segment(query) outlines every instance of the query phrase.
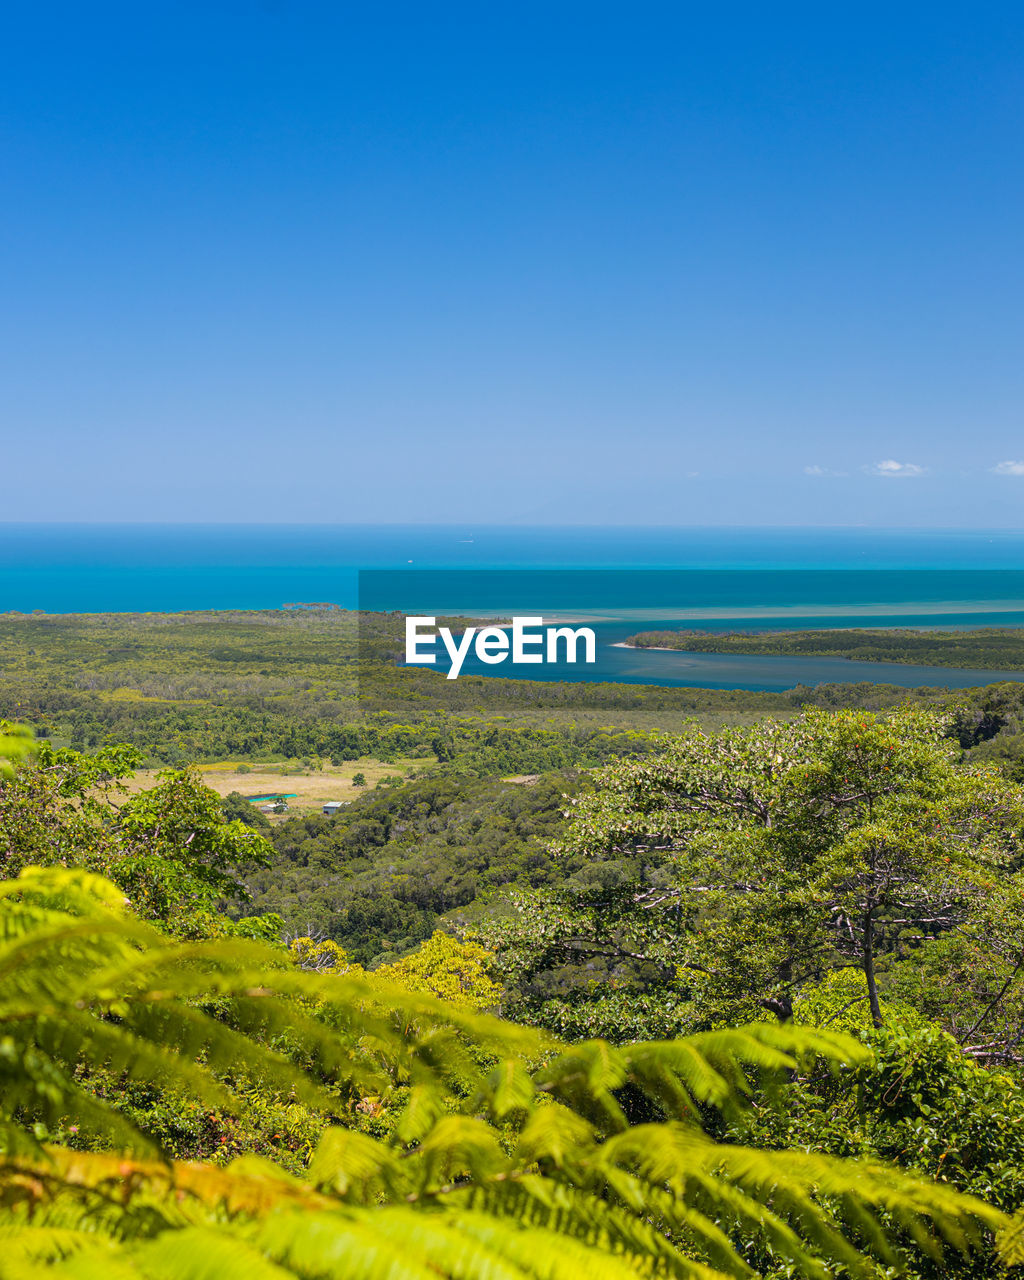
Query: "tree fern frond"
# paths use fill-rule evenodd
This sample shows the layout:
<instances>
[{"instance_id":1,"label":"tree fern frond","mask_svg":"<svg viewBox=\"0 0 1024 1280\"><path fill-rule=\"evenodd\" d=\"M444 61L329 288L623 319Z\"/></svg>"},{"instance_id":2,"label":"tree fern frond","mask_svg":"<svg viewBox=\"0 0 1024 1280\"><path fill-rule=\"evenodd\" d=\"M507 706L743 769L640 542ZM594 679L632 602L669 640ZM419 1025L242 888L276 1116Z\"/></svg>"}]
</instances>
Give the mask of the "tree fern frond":
<instances>
[{"instance_id":1,"label":"tree fern frond","mask_svg":"<svg viewBox=\"0 0 1024 1280\"><path fill-rule=\"evenodd\" d=\"M0 882L0 898L20 898L74 913L84 913L96 905L116 910L126 905L125 894L107 878L79 867L45 867L27 866L22 869L17 879Z\"/></svg>"},{"instance_id":2,"label":"tree fern frond","mask_svg":"<svg viewBox=\"0 0 1024 1280\"><path fill-rule=\"evenodd\" d=\"M682 1256L650 1266L645 1265L641 1255L590 1246L563 1233L535 1226L529 1231L509 1231L482 1214L454 1216L459 1231L484 1243L525 1270L535 1280L577 1280L582 1275L594 1280L619 1280L644 1274L678 1275L685 1280L722 1280L723 1273Z\"/></svg>"},{"instance_id":3,"label":"tree fern frond","mask_svg":"<svg viewBox=\"0 0 1024 1280\"><path fill-rule=\"evenodd\" d=\"M588 1122L569 1108L556 1101L547 1106L535 1108L518 1136L517 1153L524 1162L546 1161L559 1168L581 1149L586 1149L593 1141L593 1128Z\"/></svg>"},{"instance_id":4,"label":"tree fern frond","mask_svg":"<svg viewBox=\"0 0 1024 1280\"><path fill-rule=\"evenodd\" d=\"M1003 1224L997 1232L996 1241L1000 1259L1004 1266L1008 1267L1024 1265L1024 1211L1018 1211L1010 1221Z\"/></svg>"},{"instance_id":5,"label":"tree fern frond","mask_svg":"<svg viewBox=\"0 0 1024 1280\"><path fill-rule=\"evenodd\" d=\"M763 1045L776 1048L798 1060L798 1065L805 1065L808 1060L822 1060L835 1066L858 1067L868 1064L872 1058L872 1050L866 1045L844 1034L822 1027L773 1021L751 1024L739 1030L731 1029L702 1033L696 1038L699 1045L717 1045L725 1053L736 1052L729 1047L735 1037L744 1041L752 1039Z\"/></svg>"},{"instance_id":6,"label":"tree fern frond","mask_svg":"<svg viewBox=\"0 0 1024 1280\"><path fill-rule=\"evenodd\" d=\"M0 1222L0 1280L8 1280L8 1276L20 1273L28 1275L31 1268L54 1263L80 1252L96 1243L96 1233L83 1229L81 1207L76 1212L77 1226L58 1226L48 1214L45 1226L38 1223ZM114 1241L106 1238L102 1242L104 1252L109 1255L113 1250Z\"/></svg>"},{"instance_id":7,"label":"tree fern frond","mask_svg":"<svg viewBox=\"0 0 1024 1280\"><path fill-rule=\"evenodd\" d=\"M145 1274L126 1253L91 1235L87 1237L82 1238L81 1247L62 1261L47 1266L46 1274L77 1280L145 1280ZM40 1260L25 1261L5 1258L0 1264L0 1280L36 1280L44 1263Z\"/></svg>"},{"instance_id":8,"label":"tree fern frond","mask_svg":"<svg viewBox=\"0 0 1024 1280\"><path fill-rule=\"evenodd\" d=\"M12 776L14 762L20 761L31 755L37 748L32 731L26 726L11 723L5 720L0 720L0 777Z\"/></svg>"},{"instance_id":9,"label":"tree fern frond","mask_svg":"<svg viewBox=\"0 0 1024 1280\"><path fill-rule=\"evenodd\" d=\"M471 1241L464 1233L447 1226L442 1218L389 1208L376 1211L351 1211L344 1214L274 1214L261 1223L253 1239L269 1257L295 1275L305 1277L335 1277L346 1280L437 1280L437 1276L495 1280L526 1280L530 1273L504 1264L486 1247Z\"/></svg>"},{"instance_id":10,"label":"tree fern frond","mask_svg":"<svg viewBox=\"0 0 1024 1280\"><path fill-rule=\"evenodd\" d=\"M212 1213L257 1217L291 1206L310 1213L335 1207L338 1202L265 1160L249 1156L222 1167L208 1163L134 1160L115 1154L76 1151L52 1145L45 1148L42 1159L3 1162L3 1202L9 1209L30 1210L34 1218L44 1211L51 1216L60 1212L64 1226L77 1221L83 1207L117 1203L121 1211L136 1210L144 1217L158 1207L159 1229L195 1222Z\"/></svg>"},{"instance_id":11,"label":"tree fern frond","mask_svg":"<svg viewBox=\"0 0 1024 1280\"><path fill-rule=\"evenodd\" d=\"M486 1079L485 1090L490 1112L497 1121L504 1121L510 1114L529 1110L536 1095L535 1082L523 1064L514 1060L507 1060L498 1064Z\"/></svg>"},{"instance_id":12,"label":"tree fern frond","mask_svg":"<svg viewBox=\"0 0 1024 1280\"><path fill-rule=\"evenodd\" d=\"M452 1215L387 1208L374 1212L364 1210L347 1215L316 1215L311 1218L275 1215L264 1223L256 1238L272 1257L302 1276L335 1276L349 1280L434 1280L439 1275L455 1280L572 1280L587 1273L608 1280L632 1280L643 1274L682 1277L686 1280L721 1280L721 1275L680 1257L679 1269L650 1266L638 1257L606 1248L594 1248L557 1233L465 1211Z\"/></svg>"},{"instance_id":13,"label":"tree fern frond","mask_svg":"<svg viewBox=\"0 0 1024 1280\"><path fill-rule=\"evenodd\" d=\"M794 1024L756 1023L742 1028L724 1029L692 1035L684 1041L650 1042L624 1047L628 1058L638 1053L671 1066L696 1100L720 1107L749 1093L748 1071L753 1071L762 1076L787 1072L819 1058L839 1066L859 1066L871 1060L871 1050L848 1037Z\"/></svg>"},{"instance_id":14,"label":"tree fern frond","mask_svg":"<svg viewBox=\"0 0 1024 1280\"><path fill-rule=\"evenodd\" d=\"M224 1280L228 1277L250 1280L291 1280L296 1273L267 1258L263 1250L240 1235L203 1227L192 1227L181 1231L163 1234L154 1241L133 1247L129 1256L139 1274L149 1280ZM72 1268L71 1275L78 1275Z\"/></svg>"},{"instance_id":15,"label":"tree fern frond","mask_svg":"<svg viewBox=\"0 0 1024 1280\"><path fill-rule=\"evenodd\" d=\"M151 1005L139 1004L126 1009L126 1023L139 1038L174 1045L181 1057L202 1058L202 1070L260 1081L265 1088L292 1095L307 1105L330 1114L336 1112L342 1104L338 1094L292 1060L286 1052L265 1040L256 1040L243 1029L253 1023L248 1014L249 1001L230 1002L218 1019L191 1005L161 1001ZM320 1026L308 1047L308 1054L322 1069L320 1074L330 1081L352 1085L360 1093L380 1092L387 1079L374 1063L335 1038L329 1052L319 1055L325 1030ZM292 1020L281 1006L256 1021L259 1026L270 1027L283 1036L304 1023L300 1010ZM227 1024L227 1017L241 1024L243 1030ZM232 1110L231 1102L219 1104Z\"/></svg>"},{"instance_id":16,"label":"tree fern frond","mask_svg":"<svg viewBox=\"0 0 1024 1280\"><path fill-rule=\"evenodd\" d=\"M75 1009L65 1009L59 1022L55 1019L39 1019L34 1029L35 1043L51 1057L71 1062L83 1058L116 1074L148 1081L162 1088L170 1088L212 1107L232 1108L232 1094L212 1074L192 1061L194 1054L181 1052L181 1046L169 1049L152 1033L144 1039L133 1032L135 1019L127 1019L127 1029L110 1021L88 1016ZM172 1037L167 1043L176 1045Z\"/></svg>"},{"instance_id":17,"label":"tree fern frond","mask_svg":"<svg viewBox=\"0 0 1024 1280\"><path fill-rule=\"evenodd\" d=\"M417 1177L422 1188L430 1188L465 1177L475 1182L487 1180L496 1173L509 1167L509 1161L501 1149L496 1131L484 1122L474 1117L453 1115L441 1117L430 1132L419 1145L416 1152Z\"/></svg>"},{"instance_id":18,"label":"tree fern frond","mask_svg":"<svg viewBox=\"0 0 1024 1280\"><path fill-rule=\"evenodd\" d=\"M688 1205L683 1198L619 1169L604 1169L603 1174L606 1187L619 1201L633 1212L659 1220L724 1273L736 1277L750 1277L756 1273L740 1256L726 1232L707 1215Z\"/></svg>"},{"instance_id":19,"label":"tree fern frond","mask_svg":"<svg viewBox=\"0 0 1024 1280\"><path fill-rule=\"evenodd\" d=\"M564 1052L546 1065L535 1077L537 1088L562 1100L596 1123L615 1130L626 1129L626 1117L613 1092L625 1082L627 1075L627 1058L622 1052L601 1039L581 1043Z\"/></svg>"},{"instance_id":20,"label":"tree fern frond","mask_svg":"<svg viewBox=\"0 0 1024 1280\"><path fill-rule=\"evenodd\" d=\"M653 1274L689 1277L695 1274L694 1266L704 1267L683 1251L658 1227L649 1205L639 1213L612 1202L604 1191L594 1191L534 1175L492 1181L466 1192L456 1188L448 1198L463 1199L470 1207L491 1219L551 1232L561 1240L572 1241L605 1255L612 1254L633 1258L633 1266L639 1270L645 1262ZM750 1274L730 1268L717 1271L710 1267L705 1270L718 1276ZM728 1250L723 1250L721 1256L728 1257Z\"/></svg>"},{"instance_id":21,"label":"tree fern frond","mask_svg":"<svg viewBox=\"0 0 1024 1280\"><path fill-rule=\"evenodd\" d=\"M877 1259L895 1263L898 1245L967 1250L989 1232L1000 1231L1008 1257L1019 1247L1003 1214L955 1192L876 1165L718 1143L700 1125L706 1109L742 1106L756 1078L781 1076L816 1059L840 1068L864 1061L867 1050L848 1039L811 1029L762 1025L666 1043L551 1045L534 1032L359 976L304 973L258 943L174 943L128 917L103 886L62 871L28 877L0 895L0 1226L25 1247L0 1252L0 1280L22 1264L80 1280L203 1280L228 1274L327 1280L545 1280L747 1276L751 1257L769 1256L808 1280L869 1275ZM118 1071L162 1090L231 1108L250 1086L307 1100L325 1118L361 1123L365 1098L397 1104L374 1124L378 1137L339 1126L325 1130L304 1179L253 1156L222 1166L125 1156L140 1137L117 1107L90 1092L89 1069ZM91 1128L116 1154L41 1147L32 1123L38 1118ZM639 1089L668 1121L630 1126L622 1103Z\"/></svg>"},{"instance_id":22,"label":"tree fern frond","mask_svg":"<svg viewBox=\"0 0 1024 1280\"><path fill-rule=\"evenodd\" d=\"M32 928L32 916L23 921L29 928L17 931L0 949L0 991L5 1005L10 1004L13 1017L21 989L21 979L27 974L33 961L49 961L49 977L55 977L69 958L79 960L90 975L95 976L98 964L107 961L116 943L125 955L132 955L132 944L142 943L145 936L128 917L111 914L98 918L94 913L85 918L66 916L61 918L47 912L52 928ZM47 973L36 970L32 975L42 991L54 999L62 998L62 992L48 988ZM94 991L95 986L85 987L75 982L71 974L63 973L65 985L71 977L77 1000L83 990ZM123 996L123 988L116 995Z\"/></svg>"},{"instance_id":23,"label":"tree fern frond","mask_svg":"<svg viewBox=\"0 0 1024 1280\"><path fill-rule=\"evenodd\" d=\"M331 1116L362 1096L386 1093L398 1077L450 1091L483 1084L482 1068L452 1027L478 1044L507 1052L540 1044L536 1034L463 1009L451 1010L433 996L392 990L364 979L315 976L297 970L272 949L244 940L173 944L120 909L104 880L61 869L25 875L0 895L0 921L6 921L8 942L0 950L0 1037L9 1029L17 1066L3 1100L51 1123L63 1110L118 1145L142 1152L146 1145L116 1110L70 1081L70 1064L80 1061L106 1066L162 1089L174 1088L227 1112L235 1108L223 1078L251 1079ZM30 1130L8 1136L6 1149L32 1142ZM72 902L79 914L62 913L53 904ZM203 1010L210 1001L219 1001L217 1017ZM6 1072L0 1050L0 1079Z\"/></svg>"},{"instance_id":24,"label":"tree fern frond","mask_svg":"<svg viewBox=\"0 0 1024 1280\"><path fill-rule=\"evenodd\" d=\"M400 1143L407 1145L420 1142L430 1131L445 1112L445 1095L435 1088L425 1084L415 1084L410 1090L407 1100L396 1121L394 1133Z\"/></svg>"},{"instance_id":25,"label":"tree fern frond","mask_svg":"<svg viewBox=\"0 0 1024 1280\"><path fill-rule=\"evenodd\" d=\"M753 1163L766 1184L759 1195L741 1180L723 1176L720 1155L725 1149L691 1127L675 1125L643 1125L605 1141L595 1159L595 1166L631 1170L654 1187L666 1186L677 1198L726 1223L742 1237L769 1245L807 1275L823 1277L828 1274L803 1237L787 1219L786 1212L811 1203L813 1218L809 1223L812 1244L859 1275L864 1261L854 1247L837 1236L825 1211L814 1205L805 1194L801 1199L791 1195L786 1204L780 1204L773 1172L776 1152L752 1151Z\"/></svg>"},{"instance_id":26,"label":"tree fern frond","mask_svg":"<svg viewBox=\"0 0 1024 1280\"><path fill-rule=\"evenodd\" d=\"M805 1243L857 1274L864 1271L864 1258L846 1238L828 1206L833 1204L846 1225L855 1229L881 1257L891 1262L896 1258L878 1214L894 1218L921 1248L940 1257L943 1241L961 1251L978 1241L982 1229L994 1230L1005 1220L1002 1214L947 1187L929 1183L883 1166L793 1151L762 1151L714 1143L693 1129L675 1126L641 1126L609 1139L601 1148L602 1158L637 1170L649 1183L673 1185L684 1196L687 1182L700 1181L705 1204L731 1210L748 1229L770 1228L774 1246L796 1256L806 1255ZM771 1214L762 1207L771 1203Z\"/></svg>"},{"instance_id":27,"label":"tree fern frond","mask_svg":"<svg viewBox=\"0 0 1024 1280\"><path fill-rule=\"evenodd\" d=\"M979 1240L983 1231L998 1231L1005 1222L1005 1215L975 1197L967 1196L944 1183L929 1182L887 1165L866 1161L845 1161L835 1157L797 1151L772 1152L779 1186L813 1187L817 1195L841 1205L856 1204L858 1211L875 1210L892 1216L913 1236L918 1246L939 1256L942 1241L961 1251ZM747 1148L725 1148L724 1167L729 1175L756 1185L757 1175L751 1176L751 1164L746 1160Z\"/></svg>"},{"instance_id":28,"label":"tree fern frond","mask_svg":"<svg viewBox=\"0 0 1024 1280\"><path fill-rule=\"evenodd\" d=\"M335 1127L326 1130L321 1136L308 1170L309 1180L314 1187L323 1189L359 1203L371 1199L380 1193L381 1189L397 1180L397 1153L386 1145L367 1135L351 1130Z\"/></svg>"},{"instance_id":29,"label":"tree fern frond","mask_svg":"<svg viewBox=\"0 0 1024 1280\"><path fill-rule=\"evenodd\" d=\"M662 1107L667 1115L676 1119L698 1120L697 1102L723 1107L731 1100L733 1091L729 1080L716 1070L696 1046L684 1041L662 1043L652 1042L628 1045L624 1050L629 1078L653 1101Z\"/></svg>"}]
</instances>

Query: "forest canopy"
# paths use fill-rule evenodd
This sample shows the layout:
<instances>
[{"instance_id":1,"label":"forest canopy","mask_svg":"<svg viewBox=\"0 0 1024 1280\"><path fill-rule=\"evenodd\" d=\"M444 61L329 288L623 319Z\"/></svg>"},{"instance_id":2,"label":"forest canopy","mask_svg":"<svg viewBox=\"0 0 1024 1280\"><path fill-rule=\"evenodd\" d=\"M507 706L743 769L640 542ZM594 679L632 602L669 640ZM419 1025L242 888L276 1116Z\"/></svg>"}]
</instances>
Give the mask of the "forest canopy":
<instances>
[{"instance_id":1,"label":"forest canopy","mask_svg":"<svg viewBox=\"0 0 1024 1280\"><path fill-rule=\"evenodd\" d=\"M394 621L382 616L376 656L339 645L345 617L268 615L0 619L7 725L0 735L0 1185L1 1275L266 1276L765 1276L997 1276L1024 1257L1024 1132L1021 685L957 693L839 685L783 695L486 680L447 682L387 662ZM217 795L201 766L210 761L295 759L358 761L360 784L333 813L262 813L243 794ZM403 761L390 775L368 762Z\"/></svg>"},{"instance_id":2,"label":"forest canopy","mask_svg":"<svg viewBox=\"0 0 1024 1280\"><path fill-rule=\"evenodd\" d=\"M635 1042L618 1048L594 1039L573 1045L353 971L310 972L274 946L232 939L176 941L134 914L117 885L86 870L25 867L18 879L0 882L0 1029L5 1087L0 1098L0 1222L4 1275L200 1277L218 1274L318 1277L413 1275L535 1277L691 1276L877 1274L878 1265L982 1264L1017 1258L1019 1228L1004 1211L952 1188L878 1163L792 1149L765 1149L739 1135L754 1096L775 1108L821 1062L837 1072L862 1070L873 1061L871 1049L830 1030L765 1023L673 1041ZM199 1102L228 1123L251 1118L254 1097L271 1111L285 1097L307 1117L309 1157L268 1145L235 1158L182 1161L169 1153L153 1111L124 1100L148 1091L150 1098Z\"/></svg>"}]
</instances>

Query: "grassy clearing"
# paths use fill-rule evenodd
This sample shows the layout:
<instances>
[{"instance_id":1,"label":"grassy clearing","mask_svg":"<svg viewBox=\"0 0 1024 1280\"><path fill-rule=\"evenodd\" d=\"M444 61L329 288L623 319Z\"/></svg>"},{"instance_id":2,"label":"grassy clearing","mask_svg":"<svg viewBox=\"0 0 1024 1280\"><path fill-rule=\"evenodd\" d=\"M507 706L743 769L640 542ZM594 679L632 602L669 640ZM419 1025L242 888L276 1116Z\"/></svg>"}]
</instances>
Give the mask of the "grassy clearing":
<instances>
[{"instance_id":1,"label":"grassy clearing","mask_svg":"<svg viewBox=\"0 0 1024 1280\"><path fill-rule=\"evenodd\" d=\"M436 762L432 759L410 758L386 763L370 757L335 765L325 760L322 769L304 769L294 761L263 763L246 766L241 761L225 761L199 766L204 782L222 797L236 791L245 796L273 793L295 793L296 798L288 801L291 814L318 810L329 800L348 801L376 785L380 780L390 777L405 778L413 771ZM154 785L159 771L154 769L141 769L128 784L131 791L144 790ZM366 778L366 786L354 786L352 778L361 773ZM273 821L279 815L269 815Z\"/></svg>"}]
</instances>

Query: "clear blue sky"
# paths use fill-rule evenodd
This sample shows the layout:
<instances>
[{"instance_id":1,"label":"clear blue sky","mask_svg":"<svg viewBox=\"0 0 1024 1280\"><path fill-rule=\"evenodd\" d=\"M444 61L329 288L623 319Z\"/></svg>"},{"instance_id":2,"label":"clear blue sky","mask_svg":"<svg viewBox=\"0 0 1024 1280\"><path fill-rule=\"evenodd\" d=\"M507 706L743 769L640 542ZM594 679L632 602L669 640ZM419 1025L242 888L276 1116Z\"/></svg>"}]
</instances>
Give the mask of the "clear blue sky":
<instances>
[{"instance_id":1,"label":"clear blue sky","mask_svg":"<svg viewBox=\"0 0 1024 1280\"><path fill-rule=\"evenodd\" d=\"M8 5L0 51L0 404L4 519L720 523L1024 526L1024 12L1018 4L559 3L317 4L295 0L58 4Z\"/></svg>"}]
</instances>

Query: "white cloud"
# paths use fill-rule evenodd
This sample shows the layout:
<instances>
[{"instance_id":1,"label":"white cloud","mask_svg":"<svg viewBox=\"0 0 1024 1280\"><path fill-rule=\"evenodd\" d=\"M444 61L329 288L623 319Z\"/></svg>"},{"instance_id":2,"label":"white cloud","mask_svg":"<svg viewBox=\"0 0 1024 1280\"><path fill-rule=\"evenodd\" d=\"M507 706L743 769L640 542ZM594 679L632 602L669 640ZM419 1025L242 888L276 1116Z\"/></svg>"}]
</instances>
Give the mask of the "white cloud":
<instances>
[{"instance_id":1,"label":"white cloud","mask_svg":"<svg viewBox=\"0 0 1024 1280\"><path fill-rule=\"evenodd\" d=\"M990 469L996 475L1020 476L1024 476L1024 461L1008 461L1000 462Z\"/></svg>"},{"instance_id":2,"label":"white cloud","mask_svg":"<svg viewBox=\"0 0 1024 1280\"><path fill-rule=\"evenodd\" d=\"M901 462L891 459L881 461L871 466L864 467L863 470L870 475L886 478L909 478L922 476L926 473L926 469L918 464Z\"/></svg>"},{"instance_id":3,"label":"white cloud","mask_svg":"<svg viewBox=\"0 0 1024 1280\"><path fill-rule=\"evenodd\" d=\"M803 473L808 476L820 478L825 477L842 477L848 473L817 465L810 465L803 468Z\"/></svg>"}]
</instances>

